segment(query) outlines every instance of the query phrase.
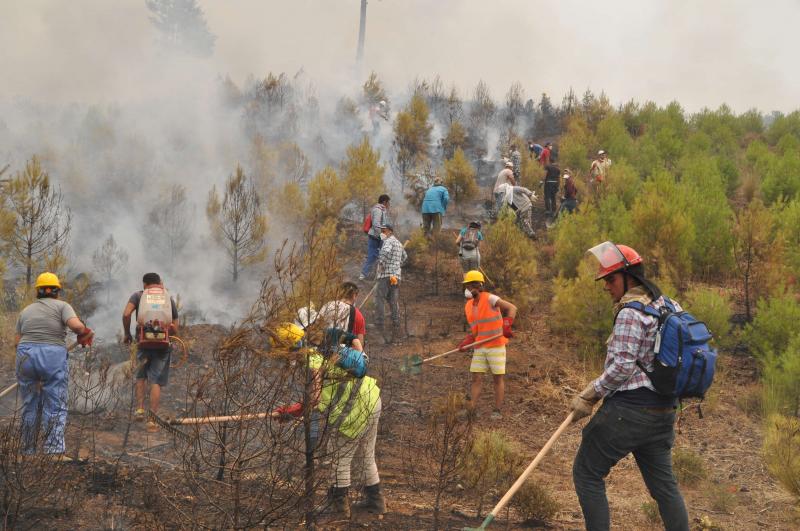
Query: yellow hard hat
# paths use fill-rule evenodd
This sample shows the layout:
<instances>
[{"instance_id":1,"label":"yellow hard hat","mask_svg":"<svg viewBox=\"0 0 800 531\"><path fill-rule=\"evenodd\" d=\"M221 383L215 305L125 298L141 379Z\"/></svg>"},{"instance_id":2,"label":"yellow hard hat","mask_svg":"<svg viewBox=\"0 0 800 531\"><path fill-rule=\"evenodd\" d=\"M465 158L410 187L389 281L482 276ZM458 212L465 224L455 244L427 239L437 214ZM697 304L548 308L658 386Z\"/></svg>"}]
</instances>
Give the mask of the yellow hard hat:
<instances>
[{"instance_id":1,"label":"yellow hard hat","mask_svg":"<svg viewBox=\"0 0 800 531\"><path fill-rule=\"evenodd\" d=\"M485 282L484 275L480 271L472 270L465 273L464 278L462 284L465 284L473 282L478 282L483 283Z\"/></svg>"},{"instance_id":2,"label":"yellow hard hat","mask_svg":"<svg viewBox=\"0 0 800 531\"><path fill-rule=\"evenodd\" d=\"M49 272L45 272L40 274L37 278L35 284L36 289L44 287L55 287L61 290L61 285L58 278L55 274Z\"/></svg>"},{"instance_id":3,"label":"yellow hard hat","mask_svg":"<svg viewBox=\"0 0 800 531\"><path fill-rule=\"evenodd\" d=\"M294 323L286 322L277 326L275 330L275 339L280 342L284 346L289 347L293 346L304 337L305 333L302 327Z\"/></svg>"}]
</instances>

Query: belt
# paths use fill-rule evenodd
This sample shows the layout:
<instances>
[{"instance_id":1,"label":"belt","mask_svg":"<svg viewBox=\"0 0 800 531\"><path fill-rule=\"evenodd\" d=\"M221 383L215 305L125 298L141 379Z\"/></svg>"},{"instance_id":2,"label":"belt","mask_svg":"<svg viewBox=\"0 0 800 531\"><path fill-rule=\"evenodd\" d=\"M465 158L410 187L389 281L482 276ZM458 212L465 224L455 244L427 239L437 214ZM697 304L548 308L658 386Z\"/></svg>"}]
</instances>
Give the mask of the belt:
<instances>
[{"instance_id":1,"label":"belt","mask_svg":"<svg viewBox=\"0 0 800 531\"><path fill-rule=\"evenodd\" d=\"M671 413L675 411L675 407L663 407L659 408L655 407L644 407L640 409L648 413L659 414Z\"/></svg>"}]
</instances>

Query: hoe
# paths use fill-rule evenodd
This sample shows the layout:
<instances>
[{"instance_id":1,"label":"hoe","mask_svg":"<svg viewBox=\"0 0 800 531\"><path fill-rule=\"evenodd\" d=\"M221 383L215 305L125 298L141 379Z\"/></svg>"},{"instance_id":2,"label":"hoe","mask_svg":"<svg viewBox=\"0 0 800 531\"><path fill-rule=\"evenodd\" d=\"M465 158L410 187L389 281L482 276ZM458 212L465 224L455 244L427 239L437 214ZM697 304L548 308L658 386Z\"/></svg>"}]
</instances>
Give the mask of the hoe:
<instances>
[{"instance_id":1,"label":"hoe","mask_svg":"<svg viewBox=\"0 0 800 531\"><path fill-rule=\"evenodd\" d=\"M400 371L412 374L420 374L422 364L447 355L461 351L457 348L452 350L424 359L419 355L415 354L404 358ZM464 347L465 350L497 339L504 336L499 334L470 344Z\"/></svg>"},{"instance_id":2,"label":"hoe","mask_svg":"<svg viewBox=\"0 0 800 531\"><path fill-rule=\"evenodd\" d=\"M479 527L475 528L467 527L463 528L463 531L474 531L485 530L490 523L494 520L497 515L506 505L524 483L555 442L571 423L573 419L574 413L570 413L550 438L524 471L487 516Z\"/></svg>"}]
</instances>

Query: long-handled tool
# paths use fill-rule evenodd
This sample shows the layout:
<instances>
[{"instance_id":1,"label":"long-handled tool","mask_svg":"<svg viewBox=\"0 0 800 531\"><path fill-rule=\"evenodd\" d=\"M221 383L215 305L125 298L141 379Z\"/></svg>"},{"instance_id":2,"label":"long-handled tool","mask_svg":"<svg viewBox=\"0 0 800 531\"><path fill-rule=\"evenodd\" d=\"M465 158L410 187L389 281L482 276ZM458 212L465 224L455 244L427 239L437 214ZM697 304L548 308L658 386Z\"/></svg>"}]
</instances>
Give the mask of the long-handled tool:
<instances>
[{"instance_id":1,"label":"long-handled tool","mask_svg":"<svg viewBox=\"0 0 800 531\"><path fill-rule=\"evenodd\" d=\"M498 334L470 344L463 347L461 347L424 359L419 355L415 354L404 358L401 368L401 372L407 372L413 374L418 374L421 370L421 366L422 364L447 355L472 348L503 337L503 334Z\"/></svg>"},{"instance_id":2,"label":"long-handled tool","mask_svg":"<svg viewBox=\"0 0 800 531\"><path fill-rule=\"evenodd\" d=\"M357 306L359 309L363 307L375 291L378 285L378 282L375 282L374 286L372 288L367 294L363 301L359 304Z\"/></svg>"},{"instance_id":3,"label":"long-handled tool","mask_svg":"<svg viewBox=\"0 0 800 531\"><path fill-rule=\"evenodd\" d=\"M281 414L277 411L261 413L219 416L195 417L190 417L178 419L169 419L161 417L149 410L147 411L148 419L154 422L166 430L170 433L182 438L187 441L191 439L190 435L175 427L183 425L193 425L226 422L254 420L261 419L269 417L274 418L279 418Z\"/></svg>"},{"instance_id":4,"label":"long-handled tool","mask_svg":"<svg viewBox=\"0 0 800 531\"><path fill-rule=\"evenodd\" d=\"M18 387L18 382L16 382L1 392L0 393L0 399L10 393ZM77 341L67 347L67 351L70 352L76 348L79 344Z\"/></svg>"},{"instance_id":5,"label":"long-handled tool","mask_svg":"<svg viewBox=\"0 0 800 531\"><path fill-rule=\"evenodd\" d=\"M494 520L497 515L506 505L521 487L539 463L548 452L554 443L572 422L574 414L572 411L557 429L524 471L487 516L479 527L475 528L467 527L463 528L463 531L474 531L485 530L490 523Z\"/></svg>"}]
</instances>

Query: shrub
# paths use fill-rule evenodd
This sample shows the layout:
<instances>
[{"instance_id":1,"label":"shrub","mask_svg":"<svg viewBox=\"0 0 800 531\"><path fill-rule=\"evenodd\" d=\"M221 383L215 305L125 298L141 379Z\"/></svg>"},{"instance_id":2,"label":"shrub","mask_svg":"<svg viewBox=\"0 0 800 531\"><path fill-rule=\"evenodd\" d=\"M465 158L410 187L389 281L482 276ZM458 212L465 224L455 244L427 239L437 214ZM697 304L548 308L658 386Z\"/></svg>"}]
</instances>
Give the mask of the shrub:
<instances>
[{"instance_id":1,"label":"shrub","mask_svg":"<svg viewBox=\"0 0 800 531\"><path fill-rule=\"evenodd\" d=\"M511 501L511 505L514 506L524 520L547 520L552 518L559 509L559 504L546 489L536 482L528 481L519 489L514 497Z\"/></svg>"},{"instance_id":2,"label":"shrub","mask_svg":"<svg viewBox=\"0 0 800 531\"><path fill-rule=\"evenodd\" d=\"M583 349L591 355L602 356L605 350L605 340L609 333L612 319L612 304L599 283L594 281L595 265L593 259L587 258L581 264L579 277L572 279L557 277L554 282L554 294L551 306L553 317L551 327L554 331L568 334L575 337Z\"/></svg>"},{"instance_id":3,"label":"shrub","mask_svg":"<svg viewBox=\"0 0 800 531\"><path fill-rule=\"evenodd\" d=\"M588 249L602 241L599 225L598 210L589 204L583 204L577 212L560 220L558 224L554 241L555 251L553 262L553 266L557 273L566 278L574 278L578 273L578 267Z\"/></svg>"},{"instance_id":4,"label":"shrub","mask_svg":"<svg viewBox=\"0 0 800 531\"><path fill-rule=\"evenodd\" d=\"M763 390L761 386L757 384L752 384L740 390L735 402L738 409L749 416L753 416L756 417L761 415L763 411L763 407L762 398Z\"/></svg>"},{"instance_id":5,"label":"shrub","mask_svg":"<svg viewBox=\"0 0 800 531\"><path fill-rule=\"evenodd\" d=\"M716 343L721 346L725 346L733 344L729 335L731 327L730 321L732 313L732 308L727 296L722 290L703 286L694 286L684 296L683 308L691 313L698 319L705 322L714 337Z\"/></svg>"},{"instance_id":6,"label":"shrub","mask_svg":"<svg viewBox=\"0 0 800 531\"><path fill-rule=\"evenodd\" d=\"M744 328L744 340L752 352L758 357L763 358L769 353L779 353L784 351L787 347L791 338L796 334L796 327L800 319L800 305L792 295L785 295L780 297L759 300L757 305L755 319Z\"/></svg>"},{"instance_id":7,"label":"shrub","mask_svg":"<svg viewBox=\"0 0 800 531\"><path fill-rule=\"evenodd\" d=\"M338 219L339 214L344 207L348 200L348 191L334 169L328 166L318 172L310 182L308 188L308 217L321 221L329 219Z\"/></svg>"},{"instance_id":8,"label":"shrub","mask_svg":"<svg viewBox=\"0 0 800 531\"><path fill-rule=\"evenodd\" d=\"M521 463L521 459L515 450L511 441L500 432L492 430L478 433L466 458L464 468L463 479L469 489L474 491L478 499L477 517L481 517L485 496L498 487L504 487L514 479L514 473Z\"/></svg>"},{"instance_id":9,"label":"shrub","mask_svg":"<svg viewBox=\"0 0 800 531\"><path fill-rule=\"evenodd\" d=\"M408 244L406 245L407 257L406 267L411 268L420 268L423 264L422 260L426 255L431 244L431 240L426 237L422 228L418 227L410 234Z\"/></svg>"},{"instance_id":10,"label":"shrub","mask_svg":"<svg viewBox=\"0 0 800 531\"><path fill-rule=\"evenodd\" d=\"M499 291L511 297L511 301L523 311L531 306L540 290L536 290L538 266L536 249L531 240L520 231L516 224L514 213L509 209L503 209L496 223L487 231L482 253L482 263Z\"/></svg>"},{"instance_id":11,"label":"shrub","mask_svg":"<svg viewBox=\"0 0 800 531\"><path fill-rule=\"evenodd\" d=\"M707 472L702 458L690 449L673 448L673 472L677 480L681 485L688 486L694 486L701 480L706 478Z\"/></svg>"},{"instance_id":12,"label":"shrub","mask_svg":"<svg viewBox=\"0 0 800 531\"><path fill-rule=\"evenodd\" d=\"M647 521L651 524L659 524L661 521L660 514L657 503L652 500L642 503L641 508L645 516Z\"/></svg>"},{"instance_id":13,"label":"shrub","mask_svg":"<svg viewBox=\"0 0 800 531\"><path fill-rule=\"evenodd\" d=\"M733 485L729 485L715 482L708 486L707 492L711 508L715 511L726 513L730 513L737 504L738 500L735 493L737 488Z\"/></svg>"},{"instance_id":14,"label":"shrub","mask_svg":"<svg viewBox=\"0 0 800 531\"><path fill-rule=\"evenodd\" d=\"M773 414L769 419L763 449L765 462L769 471L783 487L796 497L800 498L800 419Z\"/></svg>"},{"instance_id":15,"label":"shrub","mask_svg":"<svg viewBox=\"0 0 800 531\"><path fill-rule=\"evenodd\" d=\"M764 385L763 405L766 413L778 413L791 415L796 417L800 416L800 335L794 335L790 341L786 349L778 353L769 352L762 360L763 368L763 373L762 377Z\"/></svg>"}]
</instances>

